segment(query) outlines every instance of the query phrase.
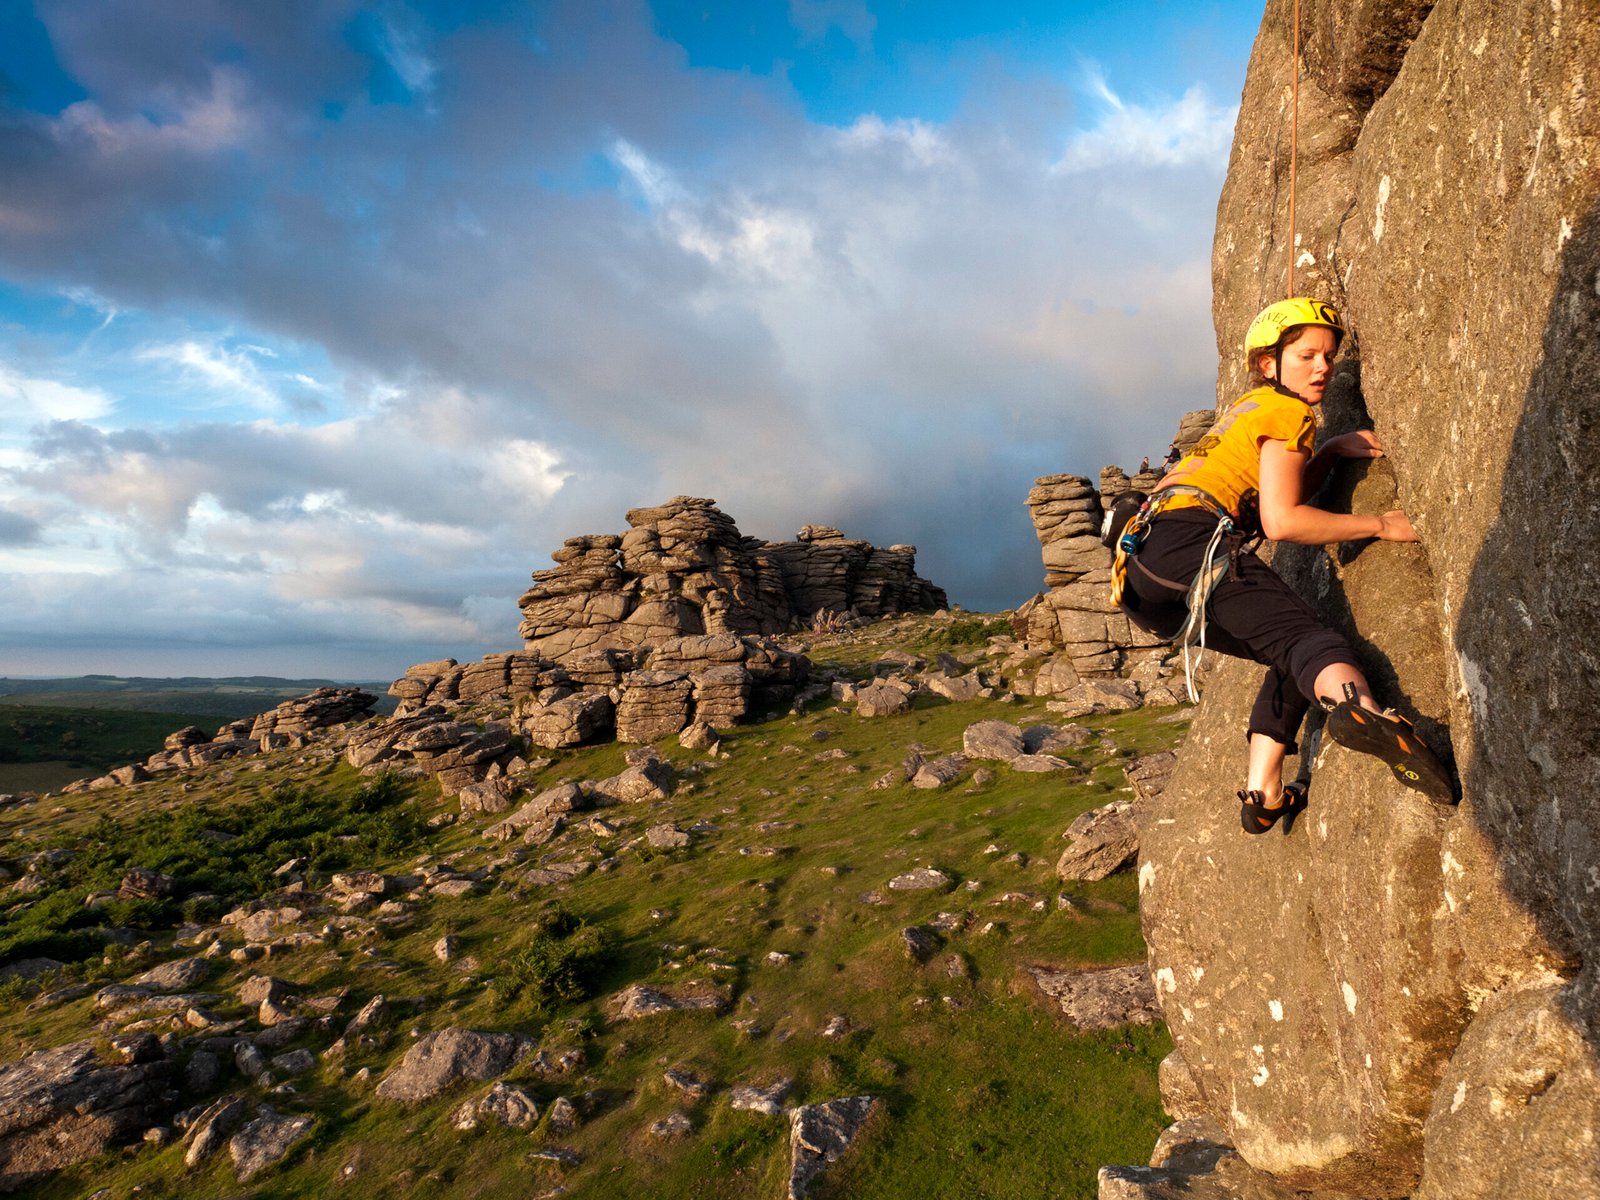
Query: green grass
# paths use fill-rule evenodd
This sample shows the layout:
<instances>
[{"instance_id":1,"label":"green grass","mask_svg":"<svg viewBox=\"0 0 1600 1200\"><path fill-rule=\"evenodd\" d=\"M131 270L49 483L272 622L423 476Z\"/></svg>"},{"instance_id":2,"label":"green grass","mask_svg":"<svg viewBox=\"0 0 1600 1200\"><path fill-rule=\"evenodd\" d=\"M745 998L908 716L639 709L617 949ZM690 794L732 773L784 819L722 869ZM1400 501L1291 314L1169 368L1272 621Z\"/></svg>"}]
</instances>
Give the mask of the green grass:
<instances>
[{"instance_id":1,"label":"green grass","mask_svg":"<svg viewBox=\"0 0 1600 1200\"><path fill-rule=\"evenodd\" d=\"M273 887L270 871L290 856L309 857L313 883L339 864L405 872L424 854L467 871L518 854L468 897L428 899L359 939L305 947L256 966L223 965L205 987L225 994L260 969L292 981L302 996L345 994L336 1022L381 992L396 1012L374 1041L294 1082L296 1093L261 1098L318 1119L318 1134L288 1163L248 1185L251 1196L535 1196L558 1184L585 1198L777 1196L788 1162L787 1121L729 1108L729 1085L793 1079L790 1105L867 1092L881 1099L865 1138L816 1188L817 1197L1092 1197L1100 1164L1144 1161L1163 1123L1154 1069L1171 1044L1159 1026L1080 1034L1034 989L1027 967L1113 965L1143 958L1133 875L1064 886L1053 877L1062 832L1075 816L1124 792L1120 763L1175 744L1184 727L1174 713L1140 712L1083 721L1096 735L1065 772L1033 776L978 762L942 791L870 786L919 742L929 756L959 750L962 730L975 720L1056 721L1040 702L951 704L926 698L903 716L868 720L828 707L730 731L721 762L662 743L685 780L669 800L601 810L618 834L602 838L579 813L551 846L532 848L483 841L483 818L431 830L420 822L439 808L429 784L388 792L342 765L301 765L277 755L248 772L208 769L190 794L167 778L118 795L73 796L38 811L0 813L0 832L29 845L78 845L82 862L61 892L76 896L142 855L168 864L184 885L237 897ZM371 1089L418 1032L451 1026L516 1030L538 1038L547 1055L578 1051L583 1064L567 1076L543 1077L525 1063L509 1076L544 1108L558 1096L589 1099L576 1132L455 1131L449 1115L485 1087L473 1084L411 1109L376 1101ZM35 1190L40 1197L75 1197L105 1186L142 1196L224 1197L241 1193L223 1156L187 1173L178 1146L71 1168ZM633 982L670 991L701 983L728 998L727 1014L684 1013L614 1024L605 1000ZM7 1012L6 1054L85 1035L93 1018L89 997L47 1010ZM605 745L557 754L536 782L603 777L622 769L623 746ZM971 914L926 965L907 958L898 931L943 913ZM586 856L602 868L559 888L523 883L528 866ZM919 865L938 866L955 880L944 894L891 892L888 880ZM698 829L686 850L649 851L640 835L663 820ZM811 652L816 660L865 662L888 647L868 636ZM226 862L201 856L192 842L204 827L238 833ZM708 1097L689 1102L662 1080L673 1066L712 1083ZM114 956L84 959L79 972L121 979L143 964ZM662 1143L646 1127L675 1110L690 1114L694 1132ZM527 1158L545 1144L579 1152L583 1165L563 1170ZM455 961L441 964L432 947L444 933L457 940ZM849 1022L842 1038L821 1034L835 1015ZM246 1015L224 999L221 1018Z\"/></svg>"},{"instance_id":2,"label":"green grass","mask_svg":"<svg viewBox=\"0 0 1600 1200\"><path fill-rule=\"evenodd\" d=\"M201 802L124 821L106 813L71 845L71 858L41 872L45 885L0 914L0 965L17 959L44 956L74 964L99 953L106 941L99 931L109 924L152 934L171 930L185 919L214 919L235 904L273 890L275 869L292 858L305 858L308 871L322 874L388 856L420 844L423 827L406 801L408 791L387 775L368 781L347 780L332 787L280 782L263 801L245 805ZM109 900L90 908L84 902L93 893L115 892L125 873L135 866L160 872L174 879L172 895L161 899Z\"/></svg>"}]
</instances>

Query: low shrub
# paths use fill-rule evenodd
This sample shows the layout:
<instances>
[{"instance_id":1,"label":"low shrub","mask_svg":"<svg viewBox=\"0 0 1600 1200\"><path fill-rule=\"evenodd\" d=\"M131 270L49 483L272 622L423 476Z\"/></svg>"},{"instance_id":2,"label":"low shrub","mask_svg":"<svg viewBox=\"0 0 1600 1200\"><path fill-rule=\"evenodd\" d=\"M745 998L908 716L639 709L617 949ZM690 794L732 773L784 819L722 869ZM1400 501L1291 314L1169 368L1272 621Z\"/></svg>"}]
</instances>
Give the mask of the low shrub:
<instances>
[{"instance_id":1,"label":"low shrub","mask_svg":"<svg viewBox=\"0 0 1600 1200\"><path fill-rule=\"evenodd\" d=\"M586 1000L610 945L602 929L588 925L557 904L535 916L527 943L512 951L498 964L492 987L498 1004L520 1006L543 1016L566 1004Z\"/></svg>"}]
</instances>

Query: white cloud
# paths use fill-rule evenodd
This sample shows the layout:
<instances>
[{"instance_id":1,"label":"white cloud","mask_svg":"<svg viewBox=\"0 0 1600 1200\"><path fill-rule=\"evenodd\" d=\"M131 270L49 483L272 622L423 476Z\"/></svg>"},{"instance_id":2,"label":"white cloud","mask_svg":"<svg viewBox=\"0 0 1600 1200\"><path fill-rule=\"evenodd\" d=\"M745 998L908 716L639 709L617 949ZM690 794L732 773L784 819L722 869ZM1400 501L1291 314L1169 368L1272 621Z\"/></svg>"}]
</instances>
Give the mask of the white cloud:
<instances>
[{"instance_id":1,"label":"white cloud","mask_svg":"<svg viewBox=\"0 0 1600 1200\"><path fill-rule=\"evenodd\" d=\"M947 140L935 125L915 118L902 118L887 122L874 112L862 115L838 133L839 143L848 149L878 150L886 146L900 147L918 166L929 167L951 162L954 158Z\"/></svg>"},{"instance_id":2,"label":"white cloud","mask_svg":"<svg viewBox=\"0 0 1600 1200\"><path fill-rule=\"evenodd\" d=\"M56 380L28 377L12 367L0 362L0 418L20 431L29 425L42 421L93 420L110 414L114 408L112 398L98 388L76 386Z\"/></svg>"},{"instance_id":3,"label":"white cloud","mask_svg":"<svg viewBox=\"0 0 1600 1200\"><path fill-rule=\"evenodd\" d=\"M225 394L218 399L235 402L247 399L273 406L277 405L277 399L252 358L252 353L261 353L262 348L248 345L231 350L219 344L188 339L178 342L148 345L137 351L135 357L141 361L170 363L180 368L183 374Z\"/></svg>"},{"instance_id":4,"label":"white cloud","mask_svg":"<svg viewBox=\"0 0 1600 1200\"><path fill-rule=\"evenodd\" d=\"M1225 162L1239 108L1212 104L1203 87L1191 87L1175 102L1151 106L1124 103L1101 79L1098 90L1110 109L1097 126L1072 137L1056 169L1065 173L1087 173L1124 164L1169 167Z\"/></svg>"},{"instance_id":5,"label":"white cloud","mask_svg":"<svg viewBox=\"0 0 1600 1200\"><path fill-rule=\"evenodd\" d=\"M7 621L46 637L52 613L110 628L145 586L165 621L219 641L351 636L391 645L445 636L515 642L512 597L566 535L623 528L624 510L681 493L715 496L748 534L781 538L809 520L842 525L853 535L920 544L923 571L967 603L1014 604L1037 588L1042 568L1021 501L1033 476L1162 451L1177 413L1210 401L1214 356L1209 319L1209 239L1233 115L1193 89L1172 103L1129 102L1091 75L1104 115L1062 148L1063 97L1019 79L1017 104L937 122L864 114L840 127L809 122L780 78L688 68L639 13L574 5L551 8L537 40L459 30L422 49L391 37L390 65L434 107L366 103L369 62L353 71L344 48L272 79L242 73L232 93L202 68L204 50L172 56L174 82L156 97L115 43L84 21L119 97L94 96L107 131L43 136L48 152L29 158L16 127L0 124L0 155L22 165L0 221L0 264L24 277L71 280L120 311L110 341L139 342L166 408L108 432L92 427L110 405L46 401L54 425L20 451L0 445L0 498L32 502L43 540L121 564L103 590L37 587L37 607ZM862 14L802 2L792 16L827 37ZM176 322L202 312L229 336L174 335L154 311ZM236 114L207 119L170 98L207 95ZM221 420L219 398L255 404L268 420ZM619 187L595 186L594 153L616 164ZM203 156L229 132L252 151ZM315 117L330 95L348 100L336 122ZM81 378L28 360L27 377ZM170 399L212 400L204 421ZM284 17L289 62L306 42ZM187 140L159 130L189 121Z\"/></svg>"},{"instance_id":6,"label":"white cloud","mask_svg":"<svg viewBox=\"0 0 1600 1200\"><path fill-rule=\"evenodd\" d=\"M560 469L560 457L548 447L527 439L512 439L492 448L488 455L487 471L510 493L545 501L553 496L571 476L571 472Z\"/></svg>"},{"instance_id":7,"label":"white cloud","mask_svg":"<svg viewBox=\"0 0 1600 1200\"><path fill-rule=\"evenodd\" d=\"M868 49L877 24L876 18L862 0L789 0L789 14L791 22L807 41L821 41L831 29L836 28L860 48Z\"/></svg>"},{"instance_id":8,"label":"white cloud","mask_svg":"<svg viewBox=\"0 0 1600 1200\"><path fill-rule=\"evenodd\" d=\"M119 311L117 306L91 288L85 287L66 287L60 293L76 304L102 314L104 319L94 332L101 332L112 323Z\"/></svg>"},{"instance_id":9,"label":"white cloud","mask_svg":"<svg viewBox=\"0 0 1600 1200\"><path fill-rule=\"evenodd\" d=\"M642 149L625 139L615 139L609 149L609 156L633 181L648 204L655 208L665 208L683 203L689 198L680 186L676 184L668 170L654 161Z\"/></svg>"}]
</instances>

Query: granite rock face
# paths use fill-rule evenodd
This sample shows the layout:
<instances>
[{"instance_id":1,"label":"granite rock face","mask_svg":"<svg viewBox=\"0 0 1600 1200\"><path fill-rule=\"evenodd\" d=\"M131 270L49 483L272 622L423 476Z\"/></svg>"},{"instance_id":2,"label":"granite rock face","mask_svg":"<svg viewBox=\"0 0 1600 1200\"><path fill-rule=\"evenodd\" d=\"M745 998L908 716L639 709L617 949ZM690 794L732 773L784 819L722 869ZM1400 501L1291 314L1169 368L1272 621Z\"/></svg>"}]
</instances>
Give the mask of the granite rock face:
<instances>
[{"instance_id":1,"label":"granite rock face","mask_svg":"<svg viewBox=\"0 0 1600 1200\"><path fill-rule=\"evenodd\" d=\"M1198 1091L1248 1164L1294 1186L1381 1196L1600 1194L1597 943L1600 916L1595 665L1584 640L1600 619L1600 527L1587 500L1597 489L1595 378L1600 359L1600 12L1593 5L1303 1L1306 48L1301 93L1296 289L1339 305L1355 333L1322 408L1326 434L1372 423L1388 458L1337 475L1329 507L1407 510L1423 543L1281 549L1274 563L1327 618L1351 632L1380 698L1415 719L1420 735L1460 772L1461 807L1435 807L1399 787L1377 762L1325 745L1315 760L1310 807L1290 836L1240 837L1230 793L1244 772L1243 730L1259 667L1222 663L1141 844L1141 908L1163 1010ZM1213 268L1222 400L1243 387L1241 334L1252 314L1284 289L1290 2L1271 0L1252 57L1219 216Z\"/></svg>"}]
</instances>

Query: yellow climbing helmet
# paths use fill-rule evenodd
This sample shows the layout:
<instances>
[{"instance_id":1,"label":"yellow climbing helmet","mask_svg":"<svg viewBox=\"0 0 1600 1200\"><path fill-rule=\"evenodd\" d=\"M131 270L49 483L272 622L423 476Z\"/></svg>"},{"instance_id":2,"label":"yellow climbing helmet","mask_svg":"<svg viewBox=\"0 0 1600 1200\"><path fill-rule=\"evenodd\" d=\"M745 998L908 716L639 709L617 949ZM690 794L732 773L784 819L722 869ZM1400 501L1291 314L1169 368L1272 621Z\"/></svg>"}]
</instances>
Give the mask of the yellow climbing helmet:
<instances>
[{"instance_id":1,"label":"yellow climbing helmet","mask_svg":"<svg viewBox=\"0 0 1600 1200\"><path fill-rule=\"evenodd\" d=\"M1271 303L1257 315L1250 326L1245 339L1245 350L1247 365L1257 352L1276 347L1286 331L1291 328L1306 325L1316 325L1329 328L1334 332L1336 348L1346 331L1338 312L1326 303L1306 297L1296 297Z\"/></svg>"}]
</instances>

